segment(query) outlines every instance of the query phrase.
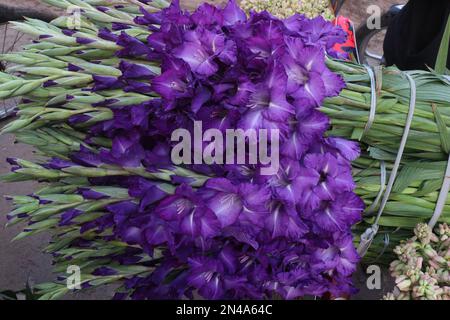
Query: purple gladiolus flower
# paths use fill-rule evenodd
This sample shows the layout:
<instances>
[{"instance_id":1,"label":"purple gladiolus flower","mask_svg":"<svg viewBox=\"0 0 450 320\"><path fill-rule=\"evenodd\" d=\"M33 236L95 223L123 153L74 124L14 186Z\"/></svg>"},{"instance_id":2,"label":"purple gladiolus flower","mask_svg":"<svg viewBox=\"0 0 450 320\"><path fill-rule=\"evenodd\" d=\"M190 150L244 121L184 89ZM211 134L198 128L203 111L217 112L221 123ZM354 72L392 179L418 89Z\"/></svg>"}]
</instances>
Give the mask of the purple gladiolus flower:
<instances>
[{"instance_id":1,"label":"purple gladiolus flower","mask_svg":"<svg viewBox=\"0 0 450 320\"><path fill-rule=\"evenodd\" d=\"M178 225L179 231L183 234L196 238L196 237L209 238L218 235L220 223L216 216L203 202L199 196L195 194L191 188L185 185L182 185L176 189L175 195L167 197L156 207L155 212L162 219L170 222L174 222Z\"/></svg>"},{"instance_id":2,"label":"purple gladiolus flower","mask_svg":"<svg viewBox=\"0 0 450 320\"><path fill-rule=\"evenodd\" d=\"M317 222L318 228L333 232L347 230L352 225L360 221L361 213L364 208L364 204L361 199L351 192L347 192L342 194L337 195L335 201L322 201L317 209L305 214L309 219Z\"/></svg>"},{"instance_id":3,"label":"purple gladiolus flower","mask_svg":"<svg viewBox=\"0 0 450 320\"><path fill-rule=\"evenodd\" d=\"M309 154L305 156L304 161L305 168L304 175L305 184L313 186L305 191L304 191L301 202L308 203L310 208L315 208L323 200L335 200L337 194L345 192L349 192L353 190L355 186L349 168L340 166L337 159L329 153L324 154Z\"/></svg>"},{"instance_id":4,"label":"purple gladiolus flower","mask_svg":"<svg viewBox=\"0 0 450 320\"><path fill-rule=\"evenodd\" d=\"M87 204L60 213L60 226L75 224L82 234L89 231L89 236L74 240L67 248L97 248L102 242L115 241L128 244L108 257L114 265L136 265L148 267L148 272L127 278L124 283L128 294L116 297L138 299L186 299L198 295L208 299L266 299L276 294L285 299L295 299L308 295L345 295L353 292L351 277L359 258L352 242L351 227L360 220L364 202L353 193L355 186L351 173L351 163L361 154L357 143L326 135L330 120L319 108L326 98L338 95L346 85L342 77L331 72L325 64L325 54L334 55L333 45L343 39L343 31L321 18L311 19L298 14L282 21L267 12L247 14L232 0L222 8L205 3L192 13L181 9L178 0L159 12L147 12L143 7L134 22L151 33L145 41L133 35L128 26L120 23L99 30L98 36L122 47L115 54L121 76L93 75L94 84L80 91L106 97L91 106L111 109L113 118L89 126L92 113L73 115L68 124L77 124L85 135L78 151L70 153L67 159L52 158L44 167L59 170L73 166L103 169L123 169L124 175L107 175L74 182ZM193 121L202 121L204 130L216 129L225 136L228 129L275 129L280 131L280 168L274 175L263 175L259 164L175 164L170 160L174 144L170 137L175 129L184 129L193 133ZM128 198L118 199L101 191L106 185L128 190ZM95 269L92 274L98 277L116 274L115 268L104 266ZM97 204L106 206L83 216L84 209ZM27 164L15 159L10 159L15 171ZM114 90L139 93L119 97ZM77 37L78 43L88 45L93 40ZM79 72L80 66L69 64L67 69ZM66 99L75 102L79 94L69 94ZM130 104L134 97L147 101ZM160 66L161 73L155 71L150 66ZM74 54L90 54L89 49Z\"/></svg>"},{"instance_id":5,"label":"purple gladiolus flower","mask_svg":"<svg viewBox=\"0 0 450 320\"><path fill-rule=\"evenodd\" d=\"M353 161L357 159L360 155L360 149L358 143L353 141L349 141L341 138L335 137L330 137L326 139L327 144L337 150L339 154L349 161Z\"/></svg>"},{"instance_id":6,"label":"purple gladiolus flower","mask_svg":"<svg viewBox=\"0 0 450 320\"><path fill-rule=\"evenodd\" d=\"M198 258L196 259L190 259L189 262L191 269L190 275L188 277L188 284L198 289L201 295L208 299L219 299L223 296L225 289L224 287L225 285L223 277L222 278L223 267L220 262L208 259L202 258Z\"/></svg>"},{"instance_id":7,"label":"purple gladiolus flower","mask_svg":"<svg viewBox=\"0 0 450 320\"><path fill-rule=\"evenodd\" d=\"M323 18L323 17L319 16L313 19L305 19L303 25L302 23L301 28L298 32L300 36L305 42L307 44L315 45L319 44L320 46L324 48L328 51L331 51L333 45L337 43L341 43L345 42L346 34L344 30L328 22Z\"/></svg>"},{"instance_id":8,"label":"purple gladiolus flower","mask_svg":"<svg viewBox=\"0 0 450 320\"><path fill-rule=\"evenodd\" d=\"M245 22L247 19L245 12L237 5L235 0L230 0L225 7L223 11L223 13L224 25L229 26L230 26Z\"/></svg>"},{"instance_id":9,"label":"purple gladiolus flower","mask_svg":"<svg viewBox=\"0 0 450 320\"><path fill-rule=\"evenodd\" d=\"M312 108L298 108L296 116L290 120L290 129L286 139L281 148L282 154L294 159L299 159L310 149L311 145L320 139L328 128L329 126L329 120L327 116L320 112Z\"/></svg>"},{"instance_id":10,"label":"purple gladiolus flower","mask_svg":"<svg viewBox=\"0 0 450 320\"><path fill-rule=\"evenodd\" d=\"M180 98L186 98L192 96L193 92L192 87L192 82L193 80L187 66L182 62L173 60L170 64L175 67L162 72L160 76L155 77L152 81L152 87L155 92L159 94L167 101L172 102Z\"/></svg>"},{"instance_id":11,"label":"purple gladiolus flower","mask_svg":"<svg viewBox=\"0 0 450 320\"><path fill-rule=\"evenodd\" d=\"M289 117L289 116L295 113L294 107L286 100L286 75L280 66L275 64L269 72L264 82L257 85L254 91L250 96L247 106L248 110L243 116L239 123L239 127L246 129L267 129L276 128L281 125L274 124L277 122L284 123Z\"/></svg>"},{"instance_id":12,"label":"purple gladiolus flower","mask_svg":"<svg viewBox=\"0 0 450 320\"><path fill-rule=\"evenodd\" d=\"M277 173L270 178L269 183L274 190L277 197L287 203L294 205L300 201L301 193L303 189L305 184L301 178L301 167L298 161L284 160L282 162L281 169Z\"/></svg>"},{"instance_id":13,"label":"purple gladiolus flower","mask_svg":"<svg viewBox=\"0 0 450 320\"><path fill-rule=\"evenodd\" d=\"M148 245L152 246L156 246L161 245L165 243L170 243L168 244L173 245L174 237L167 225L167 224L163 219L153 218L151 222L144 232L145 240Z\"/></svg>"},{"instance_id":14,"label":"purple gladiolus flower","mask_svg":"<svg viewBox=\"0 0 450 320\"><path fill-rule=\"evenodd\" d=\"M127 83L127 85L122 89L126 92L134 92L141 93L143 94L152 92L152 86L144 82L132 80L128 80Z\"/></svg>"},{"instance_id":15,"label":"purple gladiolus flower","mask_svg":"<svg viewBox=\"0 0 450 320\"><path fill-rule=\"evenodd\" d=\"M356 265L359 261L359 257L353 244L351 235L347 234L339 238L335 239L333 243L329 243L327 247L323 249L318 249L314 255L318 262L315 267L329 271L334 269L340 274L344 276L351 275L356 269Z\"/></svg>"},{"instance_id":16,"label":"purple gladiolus flower","mask_svg":"<svg viewBox=\"0 0 450 320\"><path fill-rule=\"evenodd\" d=\"M80 147L80 151L71 155L71 159L76 163L90 167L96 167L103 163L102 162L99 156L84 146L82 144Z\"/></svg>"},{"instance_id":17,"label":"purple gladiolus flower","mask_svg":"<svg viewBox=\"0 0 450 320\"><path fill-rule=\"evenodd\" d=\"M271 208L269 216L265 219L265 228L269 231L272 238L283 237L296 241L300 240L301 236L305 234L308 230L307 226L302 222L295 208L293 205L277 201L275 201L271 204Z\"/></svg>"},{"instance_id":18,"label":"purple gladiolus flower","mask_svg":"<svg viewBox=\"0 0 450 320\"><path fill-rule=\"evenodd\" d=\"M224 34L209 31L202 28L198 28L194 31L189 31L184 34L185 42L173 51L174 56L183 60L188 64L193 72L201 76L209 76L217 72L218 68L217 59L223 62L233 64L236 60L236 47L232 40L226 40Z\"/></svg>"},{"instance_id":19,"label":"purple gladiolus flower","mask_svg":"<svg viewBox=\"0 0 450 320\"><path fill-rule=\"evenodd\" d=\"M327 97L331 97L339 95L339 93L346 87L345 82L342 77L342 76L339 75L334 73L327 69L325 69L322 74L322 78L325 88L325 93Z\"/></svg>"},{"instance_id":20,"label":"purple gladiolus flower","mask_svg":"<svg viewBox=\"0 0 450 320\"><path fill-rule=\"evenodd\" d=\"M238 221L252 223L256 225L261 224L261 218L267 214L267 202L270 198L270 193L268 189L264 187L260 187L250 184L233 185L231 181L223 178L211 179L206 183L206 188L202 190L206 204L215 214L220 222L222 227L226 227L232 225Z\"/></svg>"},{"instance_id":21,"label":"purple gladiolus flower","mask_svg":"<svg viewBox=\"0 0 450 320\"><path fill-rule=\"evenodd\" d=\"M292 46L293 54L287 55L283 58L283 63L287 76L288 76L287 87L288 94L297 100L299 100L307 106L319 106L322 102L326 95L326 90L323 82L321 73L326 69L324 59L323 49L314 47L308 47L300 48Z\"/></svg>"},{"instance_id":22,"label":"purple gladiolus flower","mask_svg":"<svg viewBox=\"0 0 450 320\"><path fill-rule=\"evenodd\" d=\"M222 10L208 3L204 3L199 6L191 16L191 20L197 25L212 27L222 27L224 17L223 16Z\"/></svg>"}]
</instances>

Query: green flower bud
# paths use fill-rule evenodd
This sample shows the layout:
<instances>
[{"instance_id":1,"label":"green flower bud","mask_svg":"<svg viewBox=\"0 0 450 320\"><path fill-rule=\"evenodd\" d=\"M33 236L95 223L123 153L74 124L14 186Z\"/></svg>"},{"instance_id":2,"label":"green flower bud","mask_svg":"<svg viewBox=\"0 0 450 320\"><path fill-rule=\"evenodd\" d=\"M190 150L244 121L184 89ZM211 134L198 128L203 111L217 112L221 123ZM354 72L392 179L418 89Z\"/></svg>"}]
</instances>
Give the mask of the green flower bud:
<instances>
[{"instance_id":1,"label":"green flower bud","mask_svg":"<svg viewBox=\"0 0 450 320\"><path fill-rule=\"evenodd\" d=\"M35 222L40 221L41 221L57 214L65 211L72 208L76 207L83 199L80 200L80 201L72 203L59 205L49 205L43 206L31 214L31 221Z\"/></svg>"},{"instance_id":2,"label":"green flower bud","mask_svg":"<svg viewBox=\"0 0 450 320\"><path fill-rule=\"evenodd\" d=\"M30 107L28 108L20 109L17 113L17 115L22 116L34 116L39 113L43 113L45 110L45 108L43 107Z\"/></svg>"},{"instance_id":3,"label":"green flower bud","mask_svg":"<svg viewBox=\"0 0 450 320\"><path fill-rule=\"evenodd\" d=\"M41 86L41 84L47 80L49 79L47 78L42 79L44 80L40 80L30 81L17 89L12 93L12 96L23 96L28 94L36 89Z\"/></svg>"},{"instance_id":4,"label":"green flower bud","mask_svg":"<svg viewBox=\"0 0 450 320\"><path fill-rule=\"evenodd\" d=\"M7 96L7 92L9 91L13 91L22 86L26 81L25 80L17 79L19 80L14 80L4 83L0 85L0 92L6 92L3 95ZM1 97L1 93L0 94Z\"/></svg>"},{"instance_id":5,"label":"green flower bud","mask_svg":"<svg viewBox=\"0 0 450 320\"><path fill-rule=\"evenodd\" d=\"M22 214L31 212L39 208L39 201L36 199L34 199L35 201L31 203L23 205L9 213L8 216L13 217Z\"/></svg>"},{"instance_id":6,"label":"green flower bud","mask_svg":"<svg viewBox=\"0 0 450 320\"><path fill-rule=\"evenodd\" d=\"M62 86L66 86L70 87L75 86L84 86L92 82L93 80L92 76L90 75L79 75L75 76L71 76L62 78L55 81L58 85Z\"/></svg>"},{"instance_id":7,"label":"green flower bud","mask_svg":"<svg viewBox=\"0 0 450 320\"><path fill-rule=\"evenodd\" d=\"M78 47L58 47L44 50L40 51L42 52L42 54L49 56L63 56L70 55L72 52L80 50L84 47L80 46L76 46Z\"/></svg>"},{"instance_id":8,"label":"green flower bud","mask_svg":"<svg viewBox=\"0 0 450 320\"><path fill-rule=\"evenodd\" d=\"M45 200L56 203L66 204L70 204L84 201L84 199L81 195L73 194L74 195L66 194L46 194L48 195L43 195L39 197L39 199L44 200Z\"/></svg>"},{"instance_id":9,"label":"green flower bud","mask_svg":"<svg viewBox=\"0 0 450 320\"><path fill-rule=\"evenodd\" d=\"M59 57L63 60L70 63L82 68L85 71L93 74L106 75L117 77L121 76L122 75L121 71L113 67L104 65L86 62L85 60L79 58L67 56L63 56L65 57Z\"/></svg>"},{"instance_id":10,"label":"green flower bud","mask_svg":"<svg viewBox=\"0 0 450 320\"><path fill-rule=\"evenodd\" d=\"M40 165L33 163L33 162L21 159L15 159L15 162L20 166L24 168L45 169L44 168L44 167Z\"/></svg>"},{"instance_id":11,"label":"green flower bud","mask_svg":"<svg viewBox=\"0 0 450 320\"><path fill-rule=\"evenodd\" d=\"M88 49L86 50L82 50L82 52L80 53L73 53L78 57L87 60L97 60L101 59L108 58L111 56L111 50L93 49Z\"/></svg>"},{"instance_id":12,"label":"green flower bud","mask_svg":"<svg viewBox=\"0 0 450 320\"><path fill-rule=\"evenodd\" d=\"M70 3L65 0L42 0L52 6L63 9L65 9L71 5L71 3Z\"/></svg>"},{"instance_id":13,"label":"green flower bud","mask_svg":"<svg viewBox=\"0 0 450 320\"><path fill-rule=\"evenodd\" d=\"M60 121L64 120L68 118L74 114L74 112L66 110L61 109L61 110L53 112L48 112L40 116L40 120L51 121Z\"/></svg>"},{"instance_id":14,"label":"green flower bud","mask_svg":"<svg viewBox=\"0 0 450 320\"><path fill-rule=\"evenodd\" d=\"M20 118L22 119L13 120L15 121L11 122L4 127L3 128L0 132L0 134L2 134L14 132L23 128L30 124L33 120L33 118Z\"/></svg>"},{"instance_id":15,"label":"green flower bud","mask_svg":"<svg viewBox=\"0 0 450 320\"><path fill-rule=\"evenodd\" d=\"M38 200L32 197L28 196L7 196L7 198L11 198L14 203L17 204L35 203L38 203Z\"/></svg>"},{"instance_id":16,"label":"green flower bud","mask_svg":"<svg viewBox=\"0 0 450 320\"><path fill-rule=\"evenodd\" d=\"M118 175L118 176L123 175L129 175L128 171L118 169L118 170L109 169L97 168L93 168L83 167L73 166L75 167L71 167L63 168L62 170L63 172L71 174L71 175L87 177L102 177Z\"/></svg>"},{"instance_id":17,"label":"green flower bud","mask_svg":"<svg viewBox=\"0 0 450 320\"><path fill-rule=\"evenodd\" d=\"M31 176L40 179L56 179L65 175L62 173L56 170L41 169L29 168L20 168L22 169L18 169L14 172L21 174Z\"/></svg>"},{"instance_id":18,"label":"green flower bud","mask_svg":"<svg viewBox=\"0 0 450 320\"><path fill-rule=\"evenodd\" d=\"M77 206L77 209L82 211L85 212L91 212L98 211L104 208L110 204L120 201L124 200L122 199L106 199L102 200L94 201L89 201Z\"/></svg>"},{"instance_id":19,"label":"green flower bud","mask_svg":"<svg viewBox=\"0 0 450 320\"><path fill-rule=\"evenodd\" d=\"M23 54L0 54L0 61L11 62L13 63L27 65L35 63L35 61L36 60L25 57Z\"/></svg>"}]
</instances>

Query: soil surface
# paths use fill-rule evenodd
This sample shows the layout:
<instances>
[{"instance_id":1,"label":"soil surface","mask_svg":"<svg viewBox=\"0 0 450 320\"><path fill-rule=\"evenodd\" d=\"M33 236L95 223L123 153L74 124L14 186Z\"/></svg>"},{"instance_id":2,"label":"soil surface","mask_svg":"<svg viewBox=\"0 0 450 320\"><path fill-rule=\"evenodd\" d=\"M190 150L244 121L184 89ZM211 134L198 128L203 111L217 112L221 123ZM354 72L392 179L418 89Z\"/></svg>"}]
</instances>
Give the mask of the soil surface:
<instances>
[{"instance_id":1,"label":"soil surface","mask_svg":"<svg viewBox=\"0 0 450 320\"><path fill-rule=\"evenodd\" d=\"M23 226L4 227L6 222L5 215L10 208L9 203L2 196L10 194L30 194L36 187L35 183L26 182L8 184L0 183L0 291L7 289L19 290L24 288L27 280L37 283L49 281L55 278L51 271L51 257L40 252L48 242L48 235L44 234L36 235L19 241L11 242L12 238L19 233ZM34 159L34 155L31 147L21 144L15 144L12 135L2 135L0 139L0 175L9 172L10 167L6 162L6 157L16 157L26 159ZM404 0L382 0L378 1L360 0L350 0L344 5L341 14L351 18L357 26L369 17L366 11L369 6L375 4L386 10L393 4L404 3ZM362 291L354 298L365 299L378 299L391 288L389 276L384 277L382 290L365 290L366 275L362 270L355 275L355 281ZM0 11L3 4L15 7L36 10L48 13L60 14L60 12L37 0L0 0ZM7 44L14 44L16 50L31 40L28 36L17 39L17 34L10 29L6 30L4 26L0 26L0 52L2 49L3 35L7 34ZM112 295L112 290L109 286L99 290L67 296L71 299L109 299ZM186 8L194 8L201 0L192 0L186 1L180 0ZM3 108L14 102L10 101L5 103L0 102L0 113ZM0 128L6 124L6 119L0 122ZM381 47L382 39L374 45ZM220 3L224 1L208 1L215 3Z\"/></svg>"}]
</instances>

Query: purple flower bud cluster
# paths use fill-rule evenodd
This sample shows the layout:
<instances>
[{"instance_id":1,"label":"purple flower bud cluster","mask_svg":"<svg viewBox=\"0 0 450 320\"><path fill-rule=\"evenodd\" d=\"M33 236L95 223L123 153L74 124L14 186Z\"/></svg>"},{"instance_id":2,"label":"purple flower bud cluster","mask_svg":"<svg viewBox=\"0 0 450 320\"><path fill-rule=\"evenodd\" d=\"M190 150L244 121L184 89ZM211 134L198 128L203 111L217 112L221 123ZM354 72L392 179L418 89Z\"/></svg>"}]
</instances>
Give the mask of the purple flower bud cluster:
<instances>
[{"instance_id":1,"label":"purple flower bud cluster","mask_svg":"<svg viewBox=\"0 0 450 320\"><path fill-rule=\"evenodd\" d=\"M143 65L125 60L119 65L123 75L119 77L96 76L93 90L118 89L157 96L141 104L112 108L115 118L93 126L90 131L91 137L104 136L112 139L112 149L103 148L96 154L84 147L71 158L75 163L93 167L106 163L128 168L144 167L149 172L164 168L173 168L170 158L172 132L180 127L192 131L193 121L202 121L204 126L224 132L228 129L278 129L280 133L280 169L272 176L260 175L261 165L208 165L202 164L183 166L193 171L211 177L203 186L192 187L190 178L172 175L173 194L167 192L151 181L138 176L123 177L91 178L91 184L118 185L128 188L133 200L111 204L106 208L111 214L90 223L85 229L113 226L116 237L132 245L138 245L150 256L162 255L151 275L131 277L125 284L135 299L192 297L196 294L208 299L258 299L279 297L293 299L309 295L339 297L353 293L351 276L359 259L352 242L351 226L359 221L364 204L353 191L355 187L351 172L351 161L360 156L357 143L326 135L330 120L317 109L325 98L338 95L345 85L343 79L329 70L325 63L326 54L335 55L331 46L346 39L343 31L320 18L311 20L299 14L282 21L266 12L246 14L232 0L222 9L205 3L192 13L183 12L176 0L170 7L155 13L143 12L134 22L153 31L145 43L123 31L119 33L103 29L98 36L114 41L124 48L115 54L121 58L132 58L161 65L161 74L155 74ZM64 224L80 213L71 211L64 215ZM98 196L84 190L82 194L90 198ZM104 101L103 107L116 101Z\"/></svg>"}]
</instances>

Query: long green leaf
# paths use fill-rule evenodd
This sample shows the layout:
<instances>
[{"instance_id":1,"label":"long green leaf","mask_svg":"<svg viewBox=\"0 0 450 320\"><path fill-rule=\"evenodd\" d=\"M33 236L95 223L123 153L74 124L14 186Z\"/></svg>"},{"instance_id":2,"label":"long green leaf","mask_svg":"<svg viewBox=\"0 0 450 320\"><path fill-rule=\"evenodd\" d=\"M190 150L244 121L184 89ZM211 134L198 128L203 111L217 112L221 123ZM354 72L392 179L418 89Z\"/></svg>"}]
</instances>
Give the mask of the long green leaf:
<instances>
[{"instance_id":1,"label":"long green leaf","mask_svg":"<svg viewBox=\"0 0 450 320\"><path fill-rule=\"evenodd\" d=\"M435 117L435 119L439 132L441 143L442 148L445 153L450 153L450 137L448 133L447 127L439 111L439 108L434 104L432 104L432 109L434 113Z\"/></svg>"},{"instance_id":2,"label":"long green leaf","mask_svg":"<svg viewBox=\"0 0 450 320\"><path fill-rule=\"evenodd\" d=\"M439 74L445 74L446 70L448 57L448 53L450 42L450 17L449 15L444 33L443 38L441 42L437 58L435 66L435 71Z\"/></svg>"}]
</instances>

